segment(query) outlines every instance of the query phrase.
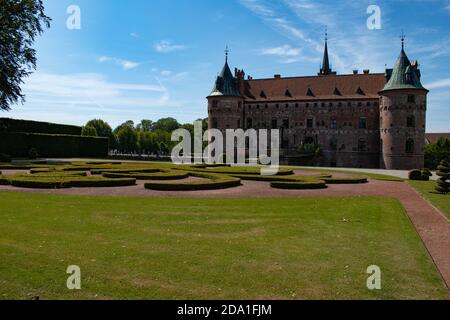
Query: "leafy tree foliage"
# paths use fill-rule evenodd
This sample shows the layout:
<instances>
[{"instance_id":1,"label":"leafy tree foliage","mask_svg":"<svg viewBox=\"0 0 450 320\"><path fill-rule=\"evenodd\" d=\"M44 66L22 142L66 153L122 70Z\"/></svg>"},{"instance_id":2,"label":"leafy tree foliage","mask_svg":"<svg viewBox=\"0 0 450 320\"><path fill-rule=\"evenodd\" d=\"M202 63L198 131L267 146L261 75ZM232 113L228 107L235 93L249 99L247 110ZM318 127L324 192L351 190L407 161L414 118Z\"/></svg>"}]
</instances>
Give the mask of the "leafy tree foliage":
<instances>
[{"instance_id":1,"label":"leafy tree foliage","mask_svg":"<svg viewBox=\"0 0 450 320\"><path fill-rule=\"evenodd\" d=\"M441 161L446 159L450 159L450 139L446 138L441 138L437 143L431 144L425 146L425 167L435 170Z\"/></svg>"},{"instance_id":2,"label":"leafy tree foliage","mask_svg":"<svg viewBox=\"0 0 450 320\"><path fill-rule=\"evenodd\" d=\"M95 128L91 126L84 126L82 129L82 136L87 136L94 137L98 136L97 132Z\"/></svg>"},{"instance_id":3,"label":"leafy tree foliage","mask_svg":"<svg viewBox=\"0 0 450 320\"><path fill-rule=\"evenodd\" d=\"M51 19L45 15L42 0L0 0L0 110L10 110L10 106L19 102L23 103L25 98L20 87L25 77L29 76L36 67L36 51L32 47L36 37L42 33L45 27L49 28Z\"/></svg>"},{"instance_id":4,"label":"leafy tree foliage","mask_svg":"<svg viewBox=\"0 0 450 320\"><path fill-rule=\"evenodd\" d=\"M100 119L93 119L87 123L85 127L91 127L95 129L97 133L97 136L101 137L105 137L109 138L109 145L110 149L116 149L118 145L116 136L113 133L112 129L108 123Z\"/></svg>"}]
</instances>

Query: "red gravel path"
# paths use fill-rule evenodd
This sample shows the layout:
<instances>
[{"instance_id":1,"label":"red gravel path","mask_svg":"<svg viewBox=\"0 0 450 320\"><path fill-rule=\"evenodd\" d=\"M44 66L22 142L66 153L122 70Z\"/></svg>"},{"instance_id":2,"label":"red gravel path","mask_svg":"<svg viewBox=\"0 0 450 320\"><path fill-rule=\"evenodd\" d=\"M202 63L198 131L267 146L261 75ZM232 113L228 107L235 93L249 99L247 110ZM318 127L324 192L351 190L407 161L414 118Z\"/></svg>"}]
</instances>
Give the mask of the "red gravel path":
<instances>
[{"instance_id":1,"label":"red gravel path","mask_svg":"<svg viewBox=\"0 0 450 320\"><path fill-rule=\"evenodd\" d=\"M242 186L234 188L221 190L184 192L166 192L146 190L140 180L136 186L113 188L78 188L54 190L39 190L16 188L8 186L0 186L0 191L13 191L69 195L106 196L166 197L215 198L257 197L261 198L272 197L336 197L359 196L378 196L396 198L400 200L411 220L418 232L448 287L450 289L450 221L439 211L423 198L411 187L407 183L383 181L371 181L367 184L355 185L330 185L328 189L316 190L284 190L271 188L269 183L248 181L244 181Z\"/></svg>"}]
</instances>

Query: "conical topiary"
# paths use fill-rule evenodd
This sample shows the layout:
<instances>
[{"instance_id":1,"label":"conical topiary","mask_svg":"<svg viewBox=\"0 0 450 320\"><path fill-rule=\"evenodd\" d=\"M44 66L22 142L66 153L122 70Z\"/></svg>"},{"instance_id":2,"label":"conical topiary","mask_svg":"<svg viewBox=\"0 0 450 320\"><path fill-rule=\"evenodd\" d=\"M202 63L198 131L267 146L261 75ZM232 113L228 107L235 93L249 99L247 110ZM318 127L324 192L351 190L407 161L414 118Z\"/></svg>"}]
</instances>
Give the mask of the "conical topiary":
<instances>
[{"instance_id":1,"label":"conical topiary","mask_svg":"<svg viewBox=\"0 0 450 320\"><path fill-rule=\"evenodd\" d=\"M450 169L449 165L447 161L443 160L438 167L437 175L440 177L437 181L437 185L435 188L436 191L443 194L446 194L450 192L450 183L446 180L450 180Z\"/></svg>"}]
</instances>

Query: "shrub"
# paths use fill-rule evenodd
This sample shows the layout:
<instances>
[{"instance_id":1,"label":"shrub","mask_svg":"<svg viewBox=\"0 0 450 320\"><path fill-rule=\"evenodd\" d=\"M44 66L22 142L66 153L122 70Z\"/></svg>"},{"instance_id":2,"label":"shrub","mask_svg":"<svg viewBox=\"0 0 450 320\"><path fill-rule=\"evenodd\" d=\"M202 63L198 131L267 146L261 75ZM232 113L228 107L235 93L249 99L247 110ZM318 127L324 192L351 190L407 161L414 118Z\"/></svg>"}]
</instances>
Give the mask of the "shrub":
<instances>
[{"instance_id":1,"label":"shrub","mask_svg":"<svg viewBox=\"0 0 450 320\"><path fill-rule=\"evenodd\" d=\"M367 183L368 181L368 179L364 177L360 177L356 178L323 178L319 179L322 180L327 184L360 184Z\"/></svg>"},{"instance_id":2,"label":"shrub","mask_svg":"<svg viewBox=\"0 0 450 320\"><path fill-rule=\"evenodd\" d=\"M429 180L429 176L425 174L425 176L422 171L417 169L416 169L409 171L409 180L424 181L425 181Z\"/></svg>"},{"instance_id":3,"label":"shrub","mask_svg":"<svg viewBox=\"0 0 450 320\"><path fill-rule=\"evenodd\" d=\"M423 168L425 169L422 169L422 175L425 176L432 177L433 175L431 171L427 168Z\"/></svg>"},{"instance_id":4,"label":"shrub","mask_svg":"<svg viewBox=\"0 0 450 320\"><path fill-rule=\"evenodd\" d=\"M153 182L145 184L145 188L154 190L163 191L192 191L209 190L222 189L240 186L242 181L240 179L223 175L213 174L194 172L189 172L189 176L207 179L211 181L201 181L173 183L161 183Z\"/></svg>"},{"instance_id":5,"label":"shrub","mask_svg":"<svg viewBox=\"0 0 450 320\"><path fill-rule=\"evenodd\" d=\"M0 174L0 185L10 185L10 183L9 179L8 179L4 176L1 175L1 171Z\"/></svg>"},{"instance_id":6,"label":"shrub","mask_svg":"<svg viewBox=\"0 0 450 320\"><path fill-rule=\"evenodd\" d=\"M271 185L272 188L283 189L301 190L314 189L323 189L328 187L324 181L306 181L292 182L288 181L286 182L272 182Z\"/></svg>"},{"instance_id":7,"label":"shrub","mask_svg":"<svg viewBox=\"0 0 450 320\"><path fill-rule=\"evenodd\" d=\"M435 188L436 191L443 194L446 194L450 192L450 183L446 180L450 180L450 169L449 165L447 161L443 160L438 167L437 175L440 177L437 181L437 185Z\"/></svg>"},{"instance_id":8,"label":"shrub","mask_svg":"<svg viewBox=\"0 0 450 320\"><path fill-rule=\"evenodd\" d=\"M39 176L37 177L33 175L17 175L8 177L8 181L12 186L25 188L46 189L55 189L75 187L115 187L135 185L137 180L132 178L112 179L93 177L69 176Z\"/></svg>"}]
</instances>

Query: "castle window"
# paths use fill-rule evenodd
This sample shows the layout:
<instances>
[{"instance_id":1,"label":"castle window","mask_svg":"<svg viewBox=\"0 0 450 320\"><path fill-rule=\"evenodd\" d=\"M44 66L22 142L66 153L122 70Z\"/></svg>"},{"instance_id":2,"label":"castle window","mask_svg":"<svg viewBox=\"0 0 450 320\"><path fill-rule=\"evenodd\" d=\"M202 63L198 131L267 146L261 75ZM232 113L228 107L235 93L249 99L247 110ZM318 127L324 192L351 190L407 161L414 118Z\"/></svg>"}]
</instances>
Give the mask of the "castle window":
<instances>
[{"instance_id":1,"label":"castle window","mask_svg":"<svg viewBox=\"0 0 450 320\"><path fill-rule=\"evenodd\" d=\"M325 107L325 103L321 103L321 106L324 107Z\"/></svg>"},{"instance_id":2,"label":"castle window","mask_svg":"<svg viewBox=\"0 0 450 320\"><path fill-rule=\"evenodd\" d=\"M289 106L289 104L285 104L285 107L288 108Z\"/></svg>"},{"instance_id":3,"label":"castle window","mask_svg":"<svg viewBox=\"0 0 450 320\"><path fill-rule=\"evenodd\" d=\"M337 140L336 138L332 138L330 141L330 148L332 151L336 151L337 149Z\"/></svg>"},{"instance_id":4,"label":"castle window","mask_svg":"<svg viewBox=\"0 0 450 320\"><path fill-rule=\"evenodd\" d=\"M338 105L340 107L342 107L342 102L339 102Z\"/></svg>"},{"instance_id":5,"label":"castle window","mask_svg":"<svg viewBox=\"0 0 450 320\"><path fill-rule=\"evenodd\" d=\"M413 116L408 116L407 119L407 127L410 128L414 128L415 126L415 117Z\"/></svg>"},{"instance_id":6,"label":"castle window","mask_svg":"<svg viewBox=\"0 0 450 320\"><path fill-rule=\"evenodd\" d=\"M366 105L369 107L371 106L371 103L369 102L368 101Z\"/></svg>"},{"instance_id":7,"label":"castle window","mask_svg":"<svg viewBox=\"0 0 450 320\"><path fill-rule=\"evenodd\" d=\"M318 103L314 103L314 107L317 107L318 105Z\"/></svg>"},{"instance_id":8,"label":"castle window","mask_svg":"<svg viewBox=\"0 0 450 320\"><path fill-rule=\"evenodd\" d=\"M333 103L329 103L329 107L333 107Z\"/></svg>"},{"instance_id":9,"label":"castle window","mask_svg":"<svg viewBox=\"0 0 450 320\"><path fill-rule=\"evenodd\" d=\"M407 101L409 102L407 103L415 103L415 96L413 95L408 95Z\"/></svg>"},{"instance_id":10,"label":"castle window","mask_svg":"<svg viewBox=\"0 0 450 320\"><path fill-rule=\"evenodd\" d=\"M348 107L351 107L352 105L351 101L350 103L349 101L347 104Z\"/></svg>"},{"instance_id":11,"label":"castle window","mask_svg":"<svg viewBox=\"0 0 450 320\"><path fill-rule=\"evenodd\" d=\"M361 152L365 152L367 148L365 139L362 138L358 140L358 151Z\"/></svg>"},{"instance_id":12,"label":"castle window","mask_svg":"<svg viewBox=\"0 0 450 320\"><path fill-rule=\"evenodd\" d=\"M276 108L278 109L279 108L279 104L276 104Z\"/></svg>"},{"instance_id":13,"label":"castle window","mask_svg":"<svg viewBox=\"0 0 450 320\"><path fill-rule=\"evenodd\" d=\"M362 102L358 102L358 107L361 107L362 106Z\"/></svg>"},{"instance_id":14,"label":"castle window","mask_svg":"<svg viewBox=\"0 0 450 320\"><path fill-rule=\"evenodd\" d=\"M337 129L337 121L336 119L332 119L331 121L330 128L333 129Z\"/></svg>"},{"instance_id":15,"label":"castle window","mask_svg":"<svg viewBox=\"0 0 450 320\"><path fill-rule=\"evenodd\" d=\"M256 107L258 108L256 109L260 109L260 105L258 103Z\"/></svg>"},{"instance_id":16,"label":"castle window","mask_svg":"<svg viewBox=\"0 0 450 320\"><path fill-rule=\"evenodd\" d=\"M298 102L297 104L296 102L295 107L298 108L299 106Z\"/></svg>"},{"instance_id":17,"label":"castle window","mask_svg":"<svg viewBox=\"0 0 450 320\"><path fill-rule=\"evenodd\" d=\"M289 129L289 120L288 119L284 119L283 122L283 128L288 129Z\"/></svg>"},{"instance_id":18,"label":"castle window","mask_svg":"<svg viewBox=\"0 0 450 320\"><path fill-rule=\"evenodd\" d=\"M237 121L237 128L241 128L241 121L239 118Z\"/></svg>"},{"instance_id":19,"label":"castle window","mask_svg":"<svg viewBox=\"0 0 450 320\"><path fill-rule=\"evenodd\" d=\"M360 118L359 121L359 129L367 129L367 119L365 118Z\"/></svg>"},{"instance_id":20,"label":"castle window","mask_svg":"<svg viewBox=\"0 0 450 320\"><path fill-rule=\"evenodd\" d=\"M414 153L414 140L412 139L408 139L406 142L406 153L410 153L408 154Z\"/></svg>"},{"instance_id":21,"label":"castle window","mask_svg":"<svg viewBox=\"0 0 450 320\"><path fill-rule=\"evenodd\" d=\"M253 126L253 120L250 118L248 118L247 121L247 128L252 128Z\"/></svg>"},{"instance_id":22,"label":"castle window","mask_svg":"<svg viewBox=\"0 0 450 320\"><path fill-rule=\"evenodd\" d=\"M360 88L362 87L358 87L357 92L355 92L359 95L365 95L364 91Z\"/></svg>"},{"instance_id":23,"label":"castle window","mask_svg":"<svg viewBox=\"0 0 450 320\"><path fill-rule=\"evenodd\" d=\"M242 102L239 102L238 104L238 108L241 109L242 107Z\"/></svg>"},{"instance_id":24,"label":"castle window","mask_svg":"<svg viewBox=\"0 0 450 320\"><path fill-rule=\"evenodd\" d=\"M268 109L268 104L265 104L265 109Z\"/></svg>"},{"instance_id":25,"label":"castle window","mask_svg":"<svg viewBox=\"0 0 450 320\"><path fill-rule=\"evenodd\" d=\"M308 118L310 119L307 119L307 128L313 128L314 124L314 120L312 118Z\"/></svg>"},{"instance_id":26,"label":"castle window","mask_svg":"<svg viewBox=\"0 0 450 320\"><path fill-rule=\"evenodd\" d=\"M307 109L310 105L309 103L306 103L306 104Z\"/></svg>"},{"instance_id":27,"label":"castle window","mask_svg":"<svg viewBox=\"0 0 450 320\"><path fill-rule=\"evenodd\" d=\"M218 107L218 100L213 100L212 105L215 109L216 108Z\"/></svg>"},{"instance_id":28,"label":"castle window","mask_svg":"<svg viewBox=\"0 0 450 320\"><path fill-rule=\"evenodd\" d=\"M212 127L213 129L217 129L218 127L218 122L216 118L212 118Z\"/></svg>"},{"instance_id":29,"label":"castle window","mask_svg":"<svg viewBox=\"0 0 450 320\"><path fill-rule=\"evenodd\" d=\"M277 129L278 127L278 123L277 119L272 119L271 125L272 129Z\"/></svg>"}]
</instances>

